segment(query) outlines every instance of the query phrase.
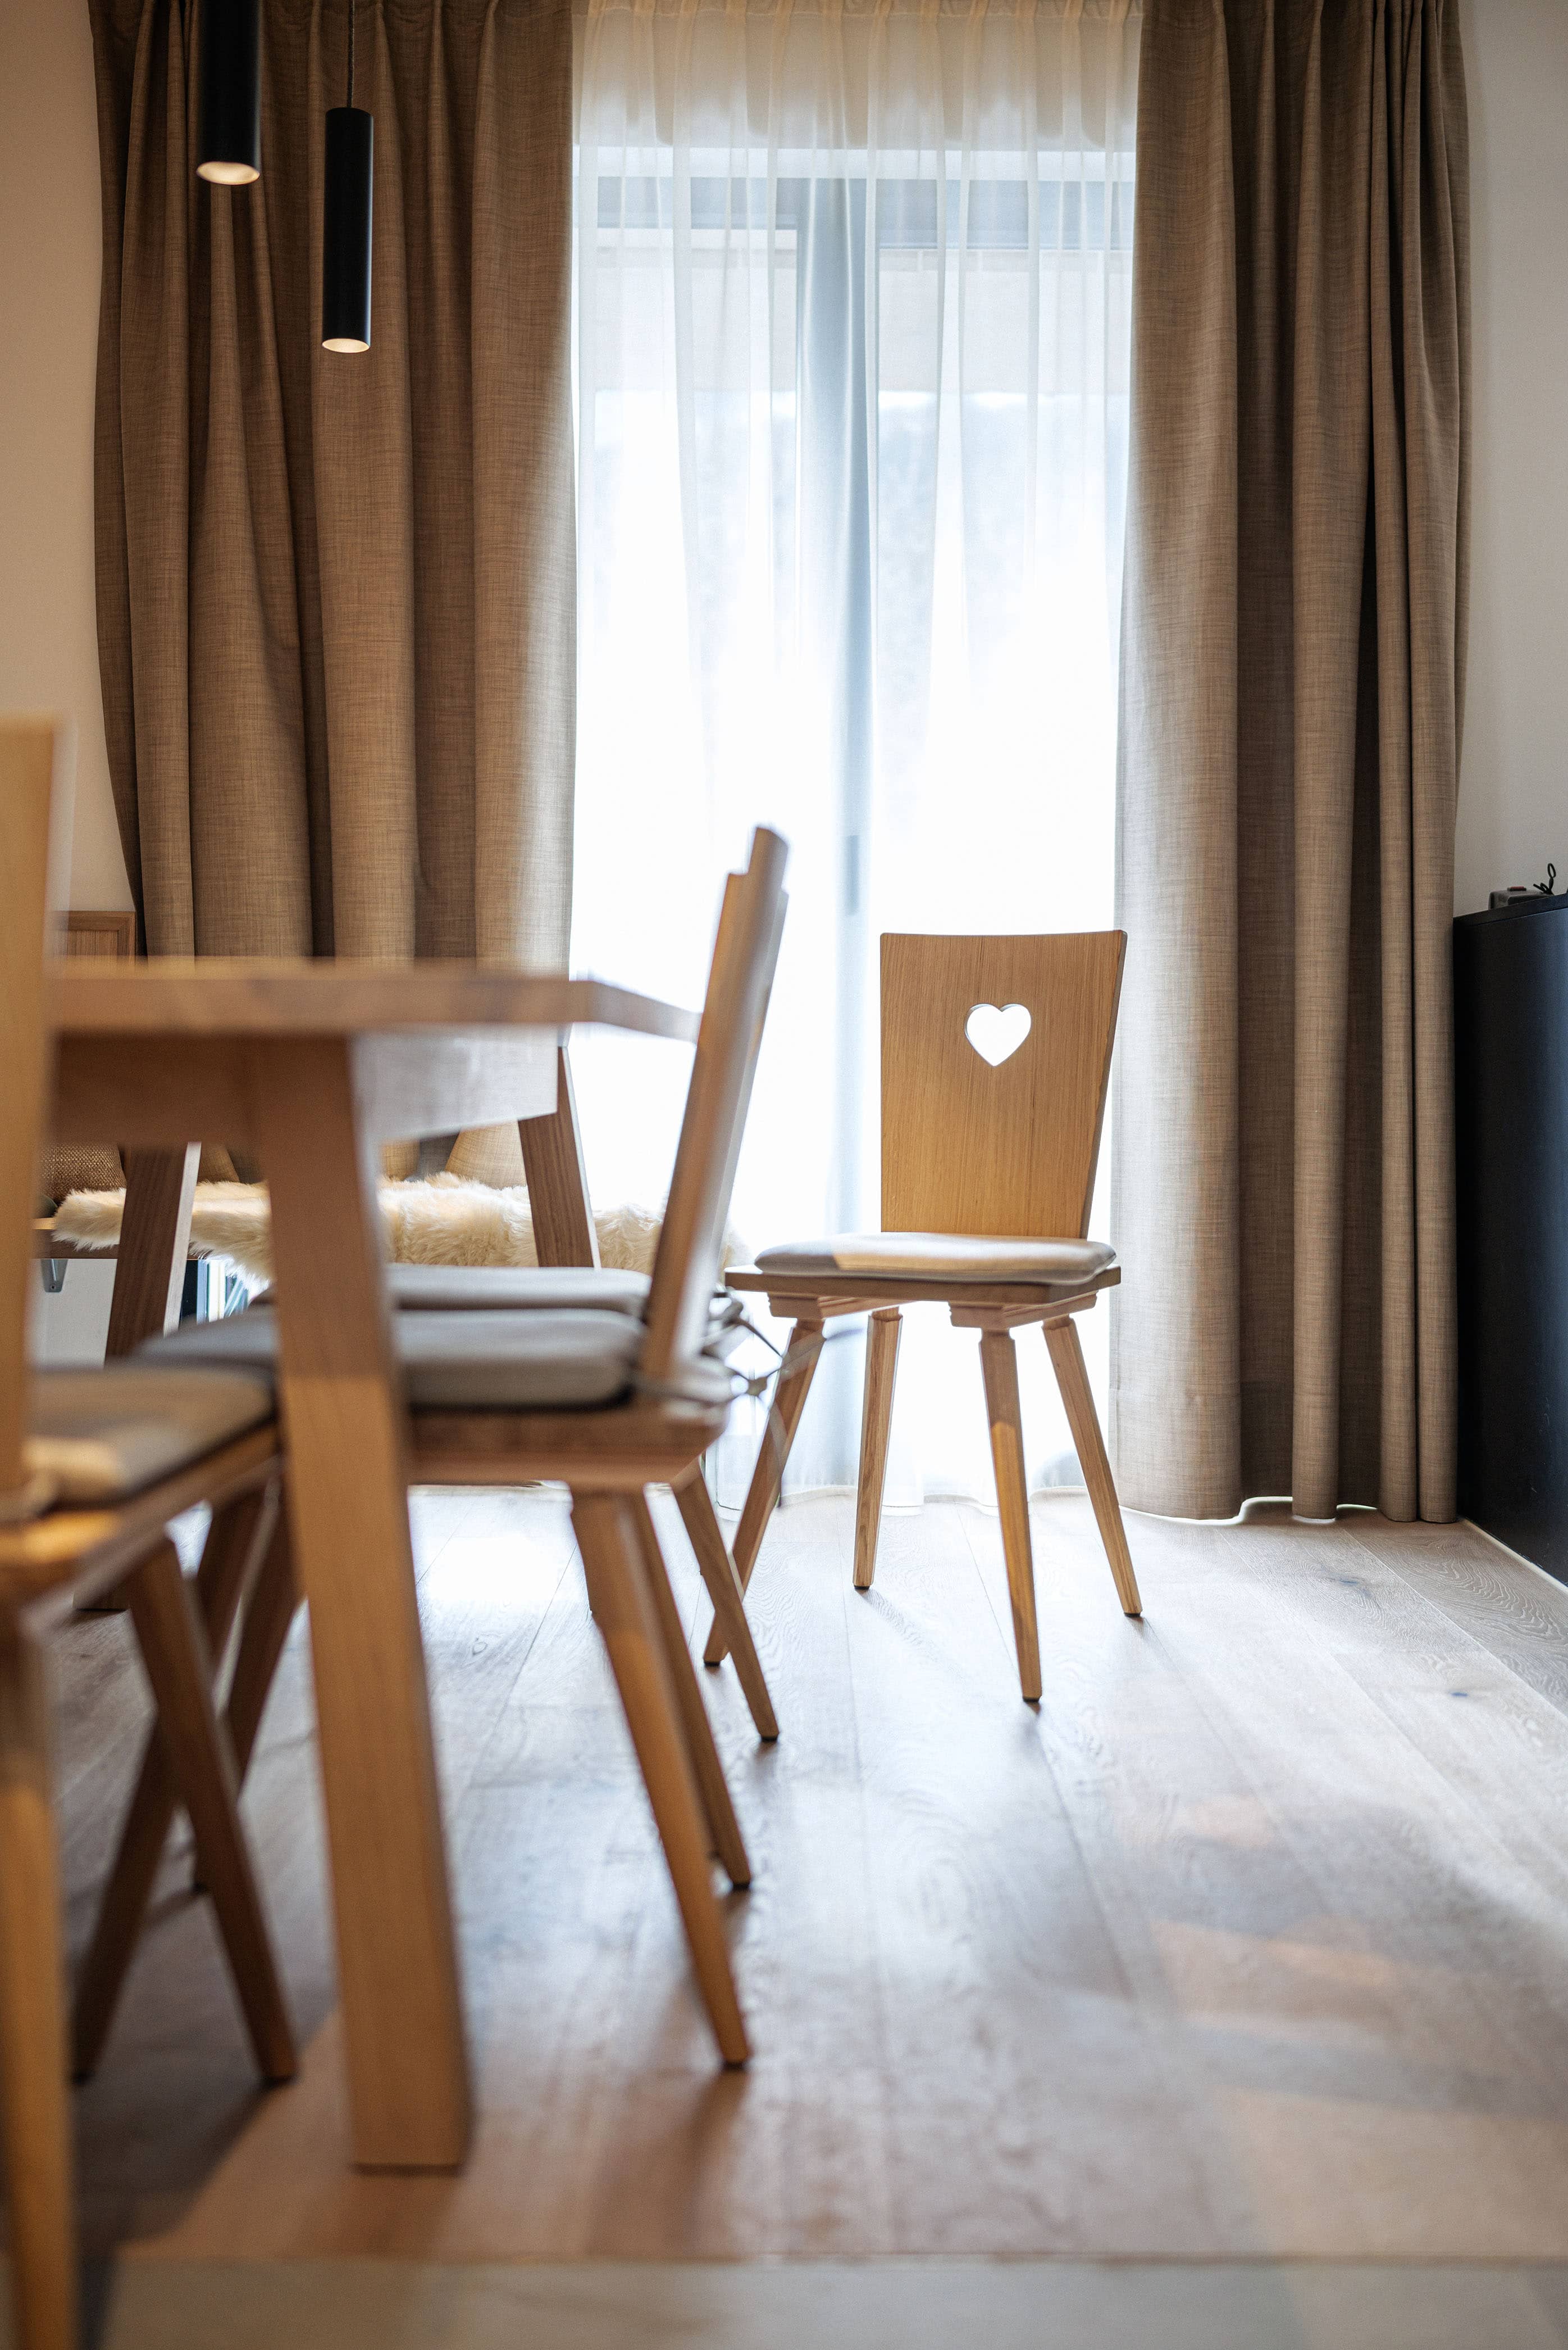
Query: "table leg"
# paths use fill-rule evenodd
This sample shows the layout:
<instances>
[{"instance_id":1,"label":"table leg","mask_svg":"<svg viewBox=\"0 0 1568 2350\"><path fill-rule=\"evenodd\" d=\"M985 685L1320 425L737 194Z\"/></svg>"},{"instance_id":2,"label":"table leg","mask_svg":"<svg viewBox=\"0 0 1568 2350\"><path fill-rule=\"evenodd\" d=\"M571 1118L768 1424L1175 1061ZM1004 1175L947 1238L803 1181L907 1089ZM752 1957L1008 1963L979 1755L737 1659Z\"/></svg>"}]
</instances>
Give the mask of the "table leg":
<instances>
[{"instance_id":1,"label":"table leg","mask_svg":"<svg viewBox=\"0 0 1568 2350\"><path fill-rule=\"evenodd\" d=\"M289 1501L298 1576L309 1612L356 2161L368 2168L449 2168L462 2162L471 2130L470 2081L407 1505L406 1420L385 1295L373 1148L358 1131L353 1049L340 1040L298 1039L251 1048L257 1142L270 1189Z\"/></svg>"}]
</instances>

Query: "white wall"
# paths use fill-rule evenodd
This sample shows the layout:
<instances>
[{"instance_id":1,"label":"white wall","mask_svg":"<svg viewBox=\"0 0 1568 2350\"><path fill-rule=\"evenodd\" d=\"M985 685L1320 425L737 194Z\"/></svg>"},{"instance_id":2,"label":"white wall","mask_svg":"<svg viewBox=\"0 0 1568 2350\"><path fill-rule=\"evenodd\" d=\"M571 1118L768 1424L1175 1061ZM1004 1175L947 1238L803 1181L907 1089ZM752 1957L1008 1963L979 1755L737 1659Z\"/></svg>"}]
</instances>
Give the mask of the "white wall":
<instances>
[{"instance_id":1,"label":"white wall","mask_svg":"<svg viewBox=\"0 0 1568 2350\"><path fill-rule=\"evenodd\" d=\"M1548 859L1557 864L1559 889L1568 888L1568 0L1460 0L1471 126L1475 399L1474 531L1468 704L1457 848L1456 911L1485 907L1489 889L1543 879Z\"/></svg>"},{"instance_id":2,"label":"white wall","mask_svg":"<svg viewBox=\"0 0 1568 2350\"><path fill-rule=\"evenodd\" d=\"M80 908L125 908L131 903L110 799L97 654L93 557L92 476L93 407L101 238L93 63L86 0L0 0L0 708L61 709L75 718L78 737L77 795L70 902Z\"/></svg>"}]
</instances>

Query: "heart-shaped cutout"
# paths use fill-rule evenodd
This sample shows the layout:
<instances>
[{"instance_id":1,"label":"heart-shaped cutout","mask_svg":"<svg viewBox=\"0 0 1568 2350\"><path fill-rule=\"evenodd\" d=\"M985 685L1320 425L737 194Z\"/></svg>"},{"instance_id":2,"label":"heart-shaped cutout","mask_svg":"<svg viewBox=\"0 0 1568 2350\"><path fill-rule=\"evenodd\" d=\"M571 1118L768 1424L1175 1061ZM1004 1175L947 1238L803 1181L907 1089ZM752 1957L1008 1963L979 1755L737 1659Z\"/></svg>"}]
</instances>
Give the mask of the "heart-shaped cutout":
<instances>
[{"instance_id":1,"label":"heart-shaped cutout","mask_svg":"<svg viewBox=\"0 0 1568 2350\"><path fill-rule=\"evenodd\" d=\"M1032 1016L1027 1007L1016 1002L1001 1007L984 1002L971 1008L964 1028L967 1039L975 1051L994 1068L1014 1055L1026 1039L1032 1027Z\"/></svg>"}]
</instances>

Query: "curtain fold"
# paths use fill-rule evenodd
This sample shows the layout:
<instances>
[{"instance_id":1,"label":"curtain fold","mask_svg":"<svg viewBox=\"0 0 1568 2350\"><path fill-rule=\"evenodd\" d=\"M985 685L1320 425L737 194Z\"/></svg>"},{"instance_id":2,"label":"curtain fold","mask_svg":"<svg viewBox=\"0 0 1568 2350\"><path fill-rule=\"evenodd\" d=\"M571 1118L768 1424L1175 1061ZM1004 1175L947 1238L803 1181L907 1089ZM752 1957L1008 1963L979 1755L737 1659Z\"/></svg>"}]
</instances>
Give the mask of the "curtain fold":
<instances>
[{"instance_id":1,"label":"curtain fold","mask_svg":"<svg viewBox=\"0 0 1568 2350\"><path fill-rule=\"evenodd\" d=\"M1131 941L1122 1003L1113 1225L1127 1270L1113 1336L1112 1426L1122 1497L1131 1506L1194 1516L1231 1516L1250 1495L1289 1495L1303 1517L1371 1502L1395 1519L1454 1515L1456 1430L1449 931L1466 621L1469 424L1468 185L1464 78L1455 0L1147 0L1140 93L1130 470L1118 774L1118 907Z\"/></svg>"},{"instance_id":2,"label":"curtain fold","mask_svg":"<svg viewBox=\"0 0 1568 2350\"><path fill-rule=\"evenodd\" d=\"M130 877L150 952L444 955L559 966L567 953L571 895L576 591L570 347L571 20L566 0L359 0L357 100L375 113L373 341L368 356L324 354L319 338L324 114L343 98L345 0L268 0L264 9L263 178L249 189L212 188L194 176L196 10L175 0L92 0L105 216L96 484L100 660L111 772Z\"/></svg>"},{"instance_id":3,"label":"curtain fold","mask_svg":"<svg viewBox=\"0 0 1568 2350\"><path fill-rule=\"evenodd\" d=\"M1116 642L1126 466L1138 0L589 0L580 32L577 195L582 583L576 954L593 969L634 972L679 999L700 986L712 926L712 874L741 857L751 824L774 822L792 841L790 915L736 1189L734 1219L749 1247L879 1222L877 941L880 931L1086 931L1111 920ZM992 1491L985 1410L972 1340L936 1308L913 1310L903 1339L887 1501ZM604 1036L574 1055L592 1164L611 1196L656 1197L675 1137L653 1063ZM789 1490L853 1483L859 1438L861 1327L835 1328L788 1467ZM1077 1483L1080 1474L1042 1346L1020 1350L1033 1482ZM718 1468L722 1499L742 1496L763 1432L759 1408L740 1404ZM1084 1335L1103 1382L1103 1315Z\"/></svg>"}]
</instances>

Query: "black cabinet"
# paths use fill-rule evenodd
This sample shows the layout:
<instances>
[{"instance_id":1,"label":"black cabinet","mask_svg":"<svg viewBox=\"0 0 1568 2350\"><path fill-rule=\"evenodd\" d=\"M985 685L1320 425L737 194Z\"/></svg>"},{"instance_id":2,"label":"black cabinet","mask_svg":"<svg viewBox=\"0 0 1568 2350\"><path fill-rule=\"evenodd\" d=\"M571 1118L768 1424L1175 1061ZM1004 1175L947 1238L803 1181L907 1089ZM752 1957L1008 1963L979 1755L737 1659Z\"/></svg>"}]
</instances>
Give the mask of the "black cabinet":
<instances>
[{"instance_id":1,"label":"black cabinet","mask_svg":"<svg viewBox=\"0 0 1568 2350\"><path fill-rule=\"evenodd\" d=\"M1460 1512L1514 1549L1568 1583L1568 895L1459 919L1454 926Z\"/></svg>"}]
</instances>

